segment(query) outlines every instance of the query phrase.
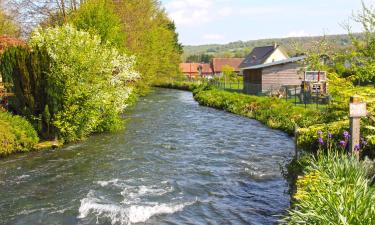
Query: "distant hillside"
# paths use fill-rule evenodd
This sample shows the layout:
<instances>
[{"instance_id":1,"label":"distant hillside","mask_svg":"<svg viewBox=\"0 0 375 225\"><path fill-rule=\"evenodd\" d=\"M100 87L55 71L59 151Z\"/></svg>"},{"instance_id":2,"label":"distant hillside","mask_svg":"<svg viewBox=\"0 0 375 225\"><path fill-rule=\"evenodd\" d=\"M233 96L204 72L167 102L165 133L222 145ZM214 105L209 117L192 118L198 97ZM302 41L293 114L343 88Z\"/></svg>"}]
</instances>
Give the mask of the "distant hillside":
<instances>
[{"instance_id":1,"label":"distant hillside","mask_svg":"<svg viewBox=\"0 0 375 225\"><path fill-rule=\"evenodd\" d=\"M267 39L256 40L246 41L238 41L226 44L214 44L194 46L184 46L184 61L190 56L191 59L195 55L199 55L206 54L215 57L243 57L250 53L253 48L257 46L272 45L276 43L282 46L287 50L288 54L293 55L297 53L295 49L295 45L301 46L303 48L309 48L313 42L317 41L322 40L323 36L317 36L313 37L293 37L289 38ZM326 40L332 45L332 48L339 49L345 48L350 45L349 35L343 34L341 35L329 35L325 36ZM355 34L358 36L361 34Z\"/></svg>"}]
</instances>

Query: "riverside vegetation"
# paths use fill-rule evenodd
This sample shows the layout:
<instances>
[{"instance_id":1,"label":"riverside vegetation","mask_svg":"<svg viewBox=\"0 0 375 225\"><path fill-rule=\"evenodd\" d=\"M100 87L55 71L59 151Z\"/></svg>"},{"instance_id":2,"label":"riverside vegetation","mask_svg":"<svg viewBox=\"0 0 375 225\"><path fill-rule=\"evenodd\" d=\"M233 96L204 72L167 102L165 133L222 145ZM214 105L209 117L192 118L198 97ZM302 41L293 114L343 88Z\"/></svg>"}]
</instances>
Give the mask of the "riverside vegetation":
<instances>
[{"instance_id":1,"label":"riverside vegetation","mask_svg":"<svg viewBox=\"0 0 375 225\"><path fill-rule=\"evenodd\" d=\"M349 129L348 110L349 101L341 102L334 102L325 109L305 108L275 97L264 97L248 95L220 90L210 85L185 82L173 82L173 84L158 85L161 87L174 88L193 91L194 98L202 105L215 108L258 120L272 128L282 130L291 135L295 133L295 124L300 127L297 143L301 151L301 156L288 163L285 175L291 186L291 193L293 197L291 209L281 222L288 224L328 224L332 223L353 224L372 224L375 220L375 208L373 204L375 197L374 179L375 175L375 162L368 159L374 157L375 144L374 139L375 122L368 119L363 120L362 132L363 140L356 153L358 157L348 151L348 133L345 131ZM364 97L369 103L369 112L374 114L374 99L368 98L371 93L375 93L375 89L371 87L352 87L356 90L336 92L343 94L335 97L348 97L354 92ZM344 90L337 82L336 86L331 84L332 90ZM340 78L331 77L344 83Z\"/></svg>"},{"instance_id":2,"label":"riverside vegetation","mask_svg":"<svg viewBox=\"0 0 375 225\"><path fill-rule=\"evenodd\" d=\"M362 119L361 127L362 142L353 153L348 151L349 127L349 96L359 95L367 104L369 114L375 115L375 89L372 85L375 81L374 72L375 44L374 29L375 25L373 20L375 12L365 6L363 10L357 19L362 22L364 29L363 36L359 38L350 34L352 45L351 49L346 52L330 53L330 46L323 41L318 43L318 47L304 53L308 57L303 64L311 70L324 70L328 72L329 88L333 101L323 109L317 109L309 107L298 106L274 97L254 96L220 90L208 84L198 86L179 81L159 86L176 87L193 91L194 98L202 105L219 109L258 120L271 128L283 130L289 134L294 134L295 126L299 126L297 144L300 149L300 157L294 159L288 163L285 175L291 184L292 206L281 222L287 224L375 224L375 189L374 185L375 175L375 164L373 160L375 153L375 121L369 118ZM331 53L332 63L328 64L323 64L320 59L321 54ZM343 66L348 62L352 63L351 67Z\"/></svg>"},{"instance_id":3,"label":"riverside vegetation","mask_svg":"<svg viewBox=\"0 0 375 225\"><path fill-rule=\"evenodd\" d=\"M121 113L136 101L137 96L147 93L150 85L157 78L165 78L178 73L178 64L182 50L173 22L169 20L166 13L161 7L158 1L149 0L135 1L124 1L90 0L66 10L59 8L52 9L48 15L30 35L28 46L9 46L1 53L0 72L7 89L15 93L15 97L10 97L7 106L10 112L0 112L0 127L2 131L0 138L0 156L5 156L15 152L31 151L40 140L50 140L57 139L61 142L69 142L81 140L93 133L115 131L124 127ZM1 30L2 34L16 37L23 28L9 17L0 16L0 20L9 28ZM18 115L13 117L11 113Z\"/></svg>"}]
</instances>

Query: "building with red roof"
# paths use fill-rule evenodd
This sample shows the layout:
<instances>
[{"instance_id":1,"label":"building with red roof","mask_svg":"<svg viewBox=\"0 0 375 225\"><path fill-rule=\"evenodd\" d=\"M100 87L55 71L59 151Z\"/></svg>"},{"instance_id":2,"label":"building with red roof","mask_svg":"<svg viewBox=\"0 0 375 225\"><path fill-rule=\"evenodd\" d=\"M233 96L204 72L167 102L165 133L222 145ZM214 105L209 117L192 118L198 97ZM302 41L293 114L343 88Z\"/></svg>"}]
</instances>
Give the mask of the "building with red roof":
<instances>
[{"instance_id":1,"label":"building with red roof","mask_svg":"<svg viewBox=\"0 0 375 225\"><path fill-rule=\"evenodd\" d=\"M214 58L213 57L211 67L212 65L212 70L213 74L217 76L221 76L223 74L223 70L224 66L228 66L232 67L237 74L241 73L240 72L240 68L239 67L242 62L243 62L244 58Z\"/></svg>"},{"instance_id":2,"label":"building with red roof","mask_svg":"<svg viewBox=\"0 0 375 225\"><path fill-rule=\"evenodd\" d=\"M180 69L183 74L189 78L209 77L213 76L212 75L211 65L208 63L181 63L180 65Z\"/></svg>"}]
</instances>

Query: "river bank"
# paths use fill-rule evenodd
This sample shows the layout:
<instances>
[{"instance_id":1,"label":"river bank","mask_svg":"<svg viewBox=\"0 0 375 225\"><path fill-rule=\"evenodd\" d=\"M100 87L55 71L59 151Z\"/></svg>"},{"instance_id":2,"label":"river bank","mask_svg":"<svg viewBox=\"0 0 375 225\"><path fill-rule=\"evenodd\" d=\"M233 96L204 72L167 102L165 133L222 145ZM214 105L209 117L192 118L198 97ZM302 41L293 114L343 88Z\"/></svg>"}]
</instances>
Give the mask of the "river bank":
<instances>
[{"instance_id":1,"label":"river bank","mask_svg":"<svg viewBox=\"0 0 375 225\"><path fill-rule=\"evenodd\" d=\"M330 133L333 138L340 139L344 131L349 130L348 103L344 102L335 102L328 106L318 110L314 107L297 106L289 102L273 97L263 97L219 90L206 84L196 82L194 83L186 81L186 82L161 83L157 85L159 87L186 90L193 92L194 99L201 105L215 108L260 121L267 126L271 128L281 130L292 136L298 131L297 144L299 149L309 152L315 152L319 148L318 137L318 131L325 131ZM372 123L370 119L364 119L365 126L362 127L361 131L363 136L367 141L366 156L375 157L375 138ZM374 103L372 99L364 98L370 102L369 107L370 113L373 109ZM331 89L339 89L332 85ZM356 94L362 94L357 90ZM346 96L348 94L342 91Z\"/></svg>"},{"instance_id":2,"label":"river bank","mask_svg":"<svg viewBox=\"0 0 375 225\"><path fill-rule=\"evenodd\" d=\"M288 216L284 217L284 223L295 224L299 221L303 221L308 224L321 224L325 221L340 221L344 218L354 224L371 221L375 221L375 209L370 205L374 200L375 187L374 186L375 162L368 159L359 161L356 156L347 155L345 149L348 144L347 139L344 146L339 146L339 140L348 138L345 132L348 125L348 120L334 121L341 112L330 109L332 111L318 111L296 106L276 98L251 96L247 95L218 90L209 86L203 85L197 88L192 88L194 99L202 105L230 112L239 115L258 120L267 126L276 129L282 130L290 135L295 134L295 125L302 127L298 130L297 145L300 149L299 156L290 161L284 174L290 185L290 193L293 200ZM357 155L373 157L374 143L365 141L361 143ZM366 135L372 135L371 127L367 126L361 131ZM346 193L344 198L336 198L336 193ZM345 171L349 169L351 171L349 176Z\"/></svg>"}]
</instances>

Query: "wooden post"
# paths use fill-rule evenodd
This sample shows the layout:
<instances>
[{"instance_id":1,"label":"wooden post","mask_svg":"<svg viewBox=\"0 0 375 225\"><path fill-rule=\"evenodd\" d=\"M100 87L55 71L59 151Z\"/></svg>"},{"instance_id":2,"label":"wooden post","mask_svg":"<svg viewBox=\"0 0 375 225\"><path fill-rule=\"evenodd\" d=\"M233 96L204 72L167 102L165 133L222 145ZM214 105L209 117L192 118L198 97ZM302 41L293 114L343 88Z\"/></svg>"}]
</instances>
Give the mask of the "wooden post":
<instances>
[{"instance_id":1,"label":"wooden post","mask_svg":"<svg viewBox=\"0 0 375 225\"><path fill-rule=\"evenodd\" d=\"M285 87L285 99L287 103L288 96L287 87Z\"/></svg>"},{"instance_id":2,"label":"wooden post","mask_svg":"<svg viewBox=\"0 0 375 225\"><path fill-rule=\"evenodd\" d=\"M316 89L316 109L318 109L318 89Z\"/></svg>"},{"instance_id":3,"label":"wooden post","mask_svg":"<svg viewBox=\"0 0 375 225\"><path fill-rule=\"evenodd\" d=\"M298 125L295 124L295 129L294 133L295 137L295 159L299 160L297 159L299 159L298 144L299 133L299 129Z\"/></svg>"},{"instance_id":4,"label":"wooden post","mask_svg":"<svg viewBox=\"0 0 375 225\"><path fill-rule=\"evenodd\" d=\"M366 104L361 102L361 98L358 96L353 96L351 97L350 98L350 134L351 134L350 141L350 150L353 154L355 151L355 146L359 146L360 140L360 119L361 117L365 117L367 115Z\"/></svg>"}]
</instances>

